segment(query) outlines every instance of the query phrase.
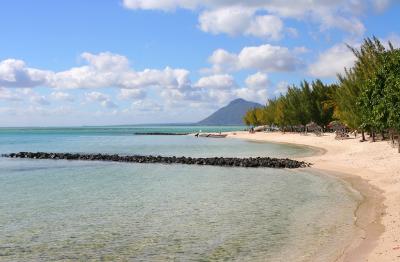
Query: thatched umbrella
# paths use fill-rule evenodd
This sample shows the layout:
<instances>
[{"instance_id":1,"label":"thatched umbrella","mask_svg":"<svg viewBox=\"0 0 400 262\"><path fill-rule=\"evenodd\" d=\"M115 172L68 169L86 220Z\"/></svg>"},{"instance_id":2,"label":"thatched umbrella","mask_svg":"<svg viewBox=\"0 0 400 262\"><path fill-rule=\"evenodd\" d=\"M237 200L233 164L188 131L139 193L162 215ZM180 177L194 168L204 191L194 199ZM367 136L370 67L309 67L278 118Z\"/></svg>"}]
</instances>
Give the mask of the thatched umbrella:
<instances>
[{"instance_id":1,"label":"thatched umbrella","mask_svg":"<svg viewBox=\"0 0 400 262\"><path fill-rule=\"evenodd\" d=\"M297 132L303 132L305 127L302 125L294 125L296 126L292 126L292 130L293 129Z\"/></svg>"},{"instance_id":2,"label":"thatched umbrella","mask_svg":"<svg viewBox=\"0 0 400 262\"><path fill-rule=\"evenodd\" d=\"M307 132L308 131L322 130L322 129L319 125L314 122L310 122L310 123L306 125Z\"/></svg>"},{"instance_id":3,"label":"thatched umbrella","mask_svg":"<svg viewBox=\"0 0 400 262\"><path fill-rule=\"evenodd\" d=\"M336 121L333 121L328 124L328 128L334 131L341 130L345 130L347 127L343 124L341 122L334 120Z\"/></svg>"}]
</instances>

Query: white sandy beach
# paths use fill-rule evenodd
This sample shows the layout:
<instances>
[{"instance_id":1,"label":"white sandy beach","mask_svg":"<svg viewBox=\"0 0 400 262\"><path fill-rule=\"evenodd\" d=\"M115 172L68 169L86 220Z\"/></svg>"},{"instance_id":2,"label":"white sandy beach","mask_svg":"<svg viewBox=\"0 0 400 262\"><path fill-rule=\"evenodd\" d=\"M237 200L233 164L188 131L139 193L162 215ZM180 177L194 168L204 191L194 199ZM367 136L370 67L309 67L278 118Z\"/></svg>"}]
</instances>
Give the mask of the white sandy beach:
<instances>
[{"instance_id":1,"label":"white sandy beach","mask_svg":"<svg viewBox=\"0 0 400 262\"><path fill-rule=\"evenodd\" d=\"M305 145L323 149L321 154L299 159L312 163L314 168L325 170L332 172L357 176L368 182L367 187L354 185L355 188L365 195L365 201L359 209L357 225L361 228L360 233L346 252L339 260L344 261L400 261L400 154L386 141L373 143L369 142L359 143L359 139L335 140L333 133L318 137L312 134L304 135L288 133L284 134L280 132L270 133L260 133L250 134L246 132L229 133L228 137L235 138Z\"/></svg>"}]
</instances>

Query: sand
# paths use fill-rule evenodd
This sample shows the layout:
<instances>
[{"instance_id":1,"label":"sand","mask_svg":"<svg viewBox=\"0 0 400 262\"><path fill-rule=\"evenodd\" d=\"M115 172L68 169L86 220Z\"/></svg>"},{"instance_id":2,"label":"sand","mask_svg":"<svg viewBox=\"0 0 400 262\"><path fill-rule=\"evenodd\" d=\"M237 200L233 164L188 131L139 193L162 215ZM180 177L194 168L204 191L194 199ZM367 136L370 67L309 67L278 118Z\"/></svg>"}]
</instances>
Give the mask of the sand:
<instances>
[{"instance_id":1,"label":"sand","mask_svg":"<svg viewBox=\"0 0 400 262\"><path fill-rule=\"evenodd\" d=\"M313 168L328 171L351 183L354 188L363 194L364 200L356 211L357 218L356 223L359 230L352 243L337 261L400 261L400 154L391 145L389 141L371 142L359 142L360 138L355 139L335 140L333 134L326 134L320 137L310 134L309 135L275 132L271 133L259 133L251 134L247 132L228 133L228 138L235 138L282 143L288 143L319 148L319 153L312 156L298 158L296 159L313 163Z\"/></svg>"}]
</instances>

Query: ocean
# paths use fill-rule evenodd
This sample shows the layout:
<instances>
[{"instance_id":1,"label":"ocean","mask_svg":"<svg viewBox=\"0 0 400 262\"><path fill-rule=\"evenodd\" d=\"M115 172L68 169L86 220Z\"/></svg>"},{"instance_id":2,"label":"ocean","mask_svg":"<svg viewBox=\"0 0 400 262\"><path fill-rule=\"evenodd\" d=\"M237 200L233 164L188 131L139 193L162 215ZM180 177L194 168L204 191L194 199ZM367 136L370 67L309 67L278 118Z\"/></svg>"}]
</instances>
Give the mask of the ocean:
<instances>
[{"instance_id":1,"label":"ocean","mask_svg":"<svg viewBox=\"0 0 400 262\"><path fill-rule=\"evenodd\" d=\"M355 232L354 213L362 197L346 183L332 176L305 169L232 168L226 167L72 161L58 160L37 160L0 158L0 261L98 261L311 261L331 261L341 253ZM315 153L313 149L297 146L230 139L198 138L191 136L157 136L133 135L137 132L166 132L181 133L202 131L209 132L242 130L242 127L155 126L123 126L117 127L47 128L0 128L0 154L22 151L105 153L200 157L221 156L247 157L252 156L290 157L309 155Z\"/></svg>"}]
</instances>

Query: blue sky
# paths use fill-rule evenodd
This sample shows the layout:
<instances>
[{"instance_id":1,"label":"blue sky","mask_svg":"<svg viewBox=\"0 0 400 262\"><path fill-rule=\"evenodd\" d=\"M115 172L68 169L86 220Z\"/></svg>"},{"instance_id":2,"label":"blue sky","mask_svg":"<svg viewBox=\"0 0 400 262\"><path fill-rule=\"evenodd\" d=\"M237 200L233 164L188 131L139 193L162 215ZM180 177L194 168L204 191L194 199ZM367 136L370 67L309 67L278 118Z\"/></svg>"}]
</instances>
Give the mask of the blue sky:
<instances>
[{"instance_id":1,"label":"blue sky","mask_svg":"<svg viewBox=\"0 0 400 262\"><path fill-rule=\"evenodd\" d=\"M354 58L344 43L358 46L364 37L375 35L385 41L390 40L397 46L400 42L400 4L394 0L288 0L284 1L272 0L113 0L105 1L75 0L63 1L41 0L34 1L8 0L0 2L0 126L108 125L115 124L190 122L199 120L221 106L238 97L263 103L269 98L279 95L290 84L296 84L304 79L311 80L319 78L326 82L334 82L336 73L352 65Z\"/></svg>"}]
</instances>

